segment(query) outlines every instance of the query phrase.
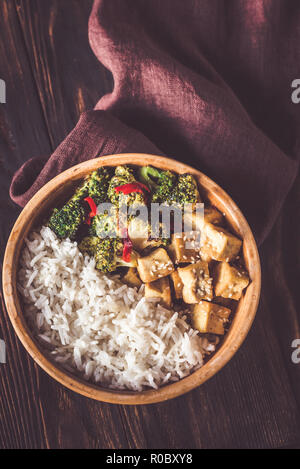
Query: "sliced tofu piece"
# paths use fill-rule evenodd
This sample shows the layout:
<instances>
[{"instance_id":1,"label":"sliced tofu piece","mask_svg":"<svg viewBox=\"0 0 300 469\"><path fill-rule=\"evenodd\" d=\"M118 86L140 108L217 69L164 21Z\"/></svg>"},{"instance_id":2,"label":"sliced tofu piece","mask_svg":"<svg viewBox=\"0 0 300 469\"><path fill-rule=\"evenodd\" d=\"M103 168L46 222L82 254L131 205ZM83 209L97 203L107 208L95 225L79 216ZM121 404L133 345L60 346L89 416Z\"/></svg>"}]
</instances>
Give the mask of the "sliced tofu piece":
<instances>
[{"instance_id":1,"label":"sliced tofu piece","mask_svg":"<svg viewBox=\"0 0 300 469\"><path fill-rule=\"evenodd\" d=\"M186 223L194 230L202 230L204 223L210 223L218 225L222 225L224 221L224 217L221 212L218 211L215 207L208 205L204 204L204 211L202 215L200 211L197 218L196 208L195 210L195 206L192 211L186 211L184 214Z\"/></svg>"},{"instance_id":2,"label":"sliced tofu piece","mask_svg":"<svg viewBox=\"0 0 300 469\"><path fill-rule=\"evenodd\" d=\"M221 212L218 211L215 207L211 206L205 206L204 211L204 219L205 223L209 223L218 225L222 225L223 221L224 223L224 218Z\"/></svg>"},{"instance_id":3,"label":"sliced tofu piece","mask_svg":"<svg viewBox=\"0 0 300 469\"><path fill-rule=\"evenodd\" d=\"M204 255L209 256L213 259L219 261L223 261L228 262L234 259L238 254L242 245L242 241L238 238L223 228L214 225L210 223L205 223L204 227L202 231L201 242L201 252Z\"/></svg>"},{"instance_id":4,"label":"sliced tofu piece","mask_svg":"<svg viewBox=\"0 0 300 469\"><path fill-rule=\"evenodd\" d=\"M131 287L135 287L139 288L142 284L137 272L137 270L138 269L130 267L132 268L129 268L126 274L122 277L122 281L126 284Z\"/></svg>"},{"instance_id":5,"label":"sliced tofu piece","mask_svg":"<svg viewBox=\"0 0 300 469\"><path fill-rule=\"evenodd\" d=\"M164 248L158 248L147 256L138 258L138 269L139 275L142 281L146 283L152 282L160 278L165 277L171 274L175 270L174 265L168 254Z\"/></svg>"},{"instance_id":6,"label":"sliced tofu piece","mask_svg":"<svg viewBox=\"0 0 300 469\"><path fill-rule=\"evenodd\" d=\"M231 266L226 262L222 262L217 264L214 270L214 284L215 292L216 296L220 296L231 299L238 300L241 298L242 292L249 284L249 278L247 273L232 266Z\"/></svg>"},{"instance_id":7,"label":"sliced tofu piece","mask_svg":"<svg viewBox=\"0 0 300 469\"><path fill-rule=\"evenodd\" d=\"M161 246L163 244L161 239L157 239L151 238L151 227L148 222L146 222L142 219L136 217L131 220L128 225L128 235L132 242L134 249L140 252L147 248L153 248Z\"/></svg>"},{"instance_id":8,"label":"sliced tofu piece","mask_svg":"<svg viewBox=\"0 0 300 469\"><path fill-rule=\"evenodd\" d=\"M210 278L208 266L207 262L203 261L198 261L197 263L188 265L188 266L182 268L178 268L178 273L183 284L182 296L185 303L189 304L193 304L197 303L202 299L212 300L213 296L212 278Z\"/></svg>"},{"instance_id":9,"label":"sliced tofu piece","mask_svg":"<svg viewBox=\"0 0 300 469\"><path fill-rule=\"evenodd\" d=\"M211 249L208 249L206 245L202 245L200 249L200 259L208 263L209 266L210 264L214 259L213 260Z\"/></svg>"},{"instance_id":10,"label":"sliced tofu piece","mask_svg":"<svg viewBox=\"0 0 300 469\"><path fill-rule=\"evenodd\" d=\"M176 261L176 254L174 246L171 241L171 243L167 246L167 249L166 247L168 253L170 257L174 264Z\"/></svg>"},{"instance_id":11,"label":"sliced tofu piece","mask_svg":"<svg viewBox=\"0 0 300 469\"><path fill-rule=\"evenodd\" d=\"M133 248L139 251L141 251L146 248L149 244L148 237L149 239L149 229L148 225L145 221L138 218L134 218L129 222L128 227L128 234L130 239L131 239L133 246Z\"/></svg>"},{"instance_id":12,"label":"sliced tofu piece","mask_svg":"<svg viewBox=\"0 0 300 469\"><path fill-rule=\"evenodd\" d=\"M183 224L185 231L191 231L189 230L197 231L201 230L204 222L204 204L201 206L198 205L199 208L197 212L197 205L195 204L189 204L189 205L185 207L185 209L182 214L183 218Z\"/></svg>"},{"instance_id":13,"label":"sliced tofu piece","mask_svg":"<svg viewBox=\"0 0 300 469\"><path fill-rule=\"evenodd\" d=\"M177 270L173 271L175 272L172 272L171 276L170 276L173 283L174 290L176 299L181 299L182 297L183 284Z\"/></svg>"},{"instance_id":14,"label":"sliced tofu piece","mask_svg":"<svg viewBox=\"0 0 300 469\"><path fill-rule=\"evenodd\" d=\"M219 335L224 335L225 331L224 327L230 315L231 310L222 306L202 300L197 304L193 306L192 313L192 323L194 328L197 329L202 333L211 333Z\"/></svg>"},{"instance_id":15,"label":"sliced tofu piece","mask_svg":"<svg viewBox=\"0 0 300 469\"><path fill-rule=\"evenodd\" d=\"M170 307L172 303L170 285L168 276L157 280L153 282L145 284L145 297L150 298L160 298L161 300L160 302L163 306Z\"/></svg>"},{"instance_id":16,"label":"sliced tofu piece","mask_svg":"<svg viewBox=\"0 0 300 469\"><path fill-rule=\"evenodd\" d=\"M183 242L178 241L174 241L171 245L172 246L173 244L174 260L178 261L177 257L178 259L183 255L187 256L188 260L192 262L191 257L195 257L199 259L203 260L209 263L213 260L212 250L207 241L205 243L205 234L201 240L200 256L199 253L199 249L196 242L196 253L194 254L191 252L183 252L184 250L182 246ZM204 217L199 217L198 223L201 234L204 233L204 226L209 223L211 224L222 225L224 221L224 217L215 207L211 206L205 206L204 211ZM188 215L188 220L194 228L196 225L196 213L193 211L192 216ZM179 262L183 262L183 260L179 260ZM188 235L185 232L184 235ZM199 235L197 238L199 241Z\"/></svg>"},{"instance_id":17,"label":"sliced tofu piece","mask_svg":"<svg viewBox=\"0 0 300 469\"><path fill-rule=\"evenodd\" d=\"M200 246L200 241L201 233L197 231L190 231L192 232L182 234L176 233L172 235L171 244L171 248L174 255L174 261L179 264L180 263L186 263L195 262L200 259L200 252L199 254Z\"/></svg>"}]
</instances>

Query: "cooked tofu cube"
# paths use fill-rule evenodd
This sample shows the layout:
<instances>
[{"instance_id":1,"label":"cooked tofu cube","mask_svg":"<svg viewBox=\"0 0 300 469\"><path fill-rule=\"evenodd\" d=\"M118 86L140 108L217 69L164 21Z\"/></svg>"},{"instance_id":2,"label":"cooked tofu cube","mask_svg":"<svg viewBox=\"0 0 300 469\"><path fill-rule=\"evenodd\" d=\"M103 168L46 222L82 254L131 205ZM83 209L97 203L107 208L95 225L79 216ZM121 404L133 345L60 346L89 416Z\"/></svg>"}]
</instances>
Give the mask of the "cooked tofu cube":
<instances>
[{"instance_id":1,"label":"cooked tofu cube","mask_svg":"<svg viewBox=\"0 0 300 469\"><path fill-rule=\"evenodd\" d=\"M228 262L232 260L237 256L242 244L241 240L223 228L214 225L210 223L205 223L204 227L202 231L201 242L201 251L208 256L215 260Z\"/></svg>"},{"instance_id":2,"label":"cooked tofu cube","mask_svg":"<svg viewBox=\"0 0 300 469\"><path fill-rule=\"evenodd\" d=\"M200 249L200 259L208 263L208 265L213 261L211 249L208 249L207 245L202 245Z\"/></svg>"},{"instance_id":3,"label":"cooked tofu cube","mask_svg":"<svg viewBox=\"0 0 300 469\"><path fill-rule=\"evenodd\" d=\"M204 205L204 211L202 215L200 211L198 214L198 218L195 208L191 212L187 210L184 214L185 217L184 220L192 230L202 230L204 223L210 223L218 225L222 225L224 221L224 217L216 208L212 206L208 206Z\"/></svg>"},{"instance_id":4,"label":"cooked tofu cube","mask_svg":"<svg viewBox=\"0 0 300 469\"><path fill-rule=\"evenodd\" d=\"M171 291L168 277L164 277L157 280L153 282L145 284L145 297L150 298L160 298L161 300L160 302L163 306L170 307L172 302L171 297Z\"/></svg>"},{"instance_id":5,"label":"cooked tofu cube","mask_svg":"<svg viewBox=\"0 0 300 469\"><path fill-rule=\"evenodd\" d=\"M166 247L168 253L170 257L174 264L176 261L176 254L174 246L171 241L171 243Z\"/></svg>"},{"instance_id":6,"label":"cooked tofu cube","mask_svg":"<svg viewBox=\"0 0 300 469\"><path fill-rule=\"evenodd\" d=\"M212 279L209 274L208 264L204 261L198 261L197 263L188 265L188 266L182 268L178 268L178 273L183 284L182 296L185 303L189 304L193 304L197 303L202 299L212 300L213 296Z\"/></svg>"},{"instance_id":7,"label":"cooked tofu cube","mask_svg":"<svg viewBox=\"0 0 300 469\"><path fill-rule=\"evenodd\" d=\"M241 298L242 292L249 284L249 278L247 273L229 265L227 262L221 262L216 265L214 272L214 284L215 292L216 296L220 296L231 299L238 300Z\"/></svg>"},{"instance_id":8,"label":"cooked tofu cube","mask_svg":"<svg viewBox=\"0 0 300 469\"><path fill-rule=\"evenodd\" d=\"M153 248L158 247L162 245L162 241L160 238L156 239L151 237L151 226L146 222L138 217L131 220L128 225L128 235L132 242L134 249L140 252L147 248Z\"/></svg>"},{"instance_id":9,"label":"cooked tofu cube","mask_svg":"<svg viewBox=\"0 0 300 469\"><path fill-rule=\"evenodd\" d=\"M222 306L205 301L200 301L199 303L193 306L192 313L192 323L194 328L199 330L202 333L211 333L219 335L224 335L225 331L224 326L228 320L231 310Z\"/></svg>"},{"instance_id":10,"label":"cooked tofu cube","mask_svg":"<svg viewBox=\"0 0 300 469\"><path fill-rule=\"evenodd\" d=\"M168 254L164 248L158 248L147 256L138 258L138 272L141 279L144 283L152 282L160 278L165 277L171 274L175 270L174 265Z\"/></svg>"},{"instance_id":11,"label":"cooked tofu cube","mask_svg":"<svg viewBox=\"0 0 300 469\"><path fill-rule=\"evenodd\" d=\"M143 220L136 217L137 218L132 218L128 225L128 234L132 242L134 249L141 251L149 246L149 236L150 236L148 223Z\"/></svg>"},{"instance_id":12,"label":"cooked tofu cube","mask_svg":"<svg viewBox=\"0 0 300 469\"><path fill-rule=\"evenodd\" d=\"M195 262L200 259L199 248L200 250L200 239L201 233L196 231L190 231L192 232L179 234L175 233L172 237L171 247L174 254L174 261L177 263L186 263Z\"/></svg>"},{"instance_id":13,"label":"cooked tofu cube","mask_svg":"<svg viewBox=\"0 0 300 469\"><path fill-rule=\"evenodd\" d=\"M172 280L175 294L176 299L181 299L182 297L183 284L181 280L177 270L173 271L175 272L172 272L171 276L170 276Z\"/></svg>"},{"instance_id":14,"label":"cooked tofu cube","mask_svg":"<svg viewBox=\"0 0 300 469\"><path fill-rule=\"evenodd\" d=\"M212 206L209 206L204 208L204 219L205 223L209 223L218 225L222 225L224 218L221 212L219 212L216 208Z\"/></svg>"},{"instance_id":15,"label":"cooked tofu cube","mask_svg":"<svg viewBox=\"0 0 300 469\"><path fill-rule=\"evenodd\" d=\"M185 207L185 209L183 212L183 220L185 231L189 231L193 230L197 231L201 230L204 222L204 204L201 205L203 206L198 206L199 208L198 209L196 204L190 204L189 206Z\"/></svg>"},{"instance_id":16,"label":"cooked tofu cube","mask_svg":"<svg viewBox=\"0 0 300 469\"><path fill-rule=\"evenodd\" d=\"M195 248L196 252L194 253L191 251L185 250L184 253L183 245L183 241L173 241L175 254L174 259L178 262L183 262L182 257L184 254L188 260L192 262L192 257L203 260L209 263L213 260L212 251L211 247L206 243L202 240L205 240L205 234L203 234L203 239L199 238L199 231L197 234L197 240L201 246L199 254L199 247L197 247L197 241L195 244ZM204 208L204 218L200 218L199 220L201 236L205 231L204 226L208 223L214 224L218 224L222 225L224 218L222 214L215 208L210 206ZM191 226L196 226L196 215L197 214L193 213L192 220L193 225ZM183 234L190 237L185 233ZM195 234L192 235L195 236Z\"/></svg>"},{"instance_id":17,"label":"cooked tofu cube","mask_svg":"<svg viewBox=\"0 0 300 469\"><path fill-rule=\"evenodd\" d=\"M137 272L137 270L138 269L130 267L132 268L129 268L126 274L122 277L122 281L126 284L131 287L135 287L139 288L142 284Z\"/></svg>"}]
</instances>

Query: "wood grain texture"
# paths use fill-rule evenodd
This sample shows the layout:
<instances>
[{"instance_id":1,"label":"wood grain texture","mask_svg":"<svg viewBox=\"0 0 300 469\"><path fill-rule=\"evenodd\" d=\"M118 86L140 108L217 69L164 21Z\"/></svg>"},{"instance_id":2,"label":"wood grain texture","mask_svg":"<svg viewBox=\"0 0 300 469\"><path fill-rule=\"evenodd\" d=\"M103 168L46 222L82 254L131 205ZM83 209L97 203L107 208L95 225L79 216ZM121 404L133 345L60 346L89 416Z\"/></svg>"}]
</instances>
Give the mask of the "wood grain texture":
<instances>
[{"instance_id":1,"label":"wood grain texture","mask_svg":"<svg viewBox=\"0 0 300 469\"><path fill-rule=\"evenodd\" d=\"M65 389L49 377L33 362L15 336L2 302L0 316L0 336L6 341L8 352L8 363L0 366L0 448L266 448L295 447L300 441L299 399L300 366L291 363L291 341L300 336L299 325L299 293L300 225L299 218L300 188L298 180L291 193L272 233L261 250L263 273L263 292L256 320L246 341L230 363L210 381L187 395L165 403L139 407L116 406L94 402ZM108 72L102 68L89 48L87 36L87 22L92 0L52 0L48 2L40 0L0 0L0 77L6 80L8 97L7 105L0 105L0 211L1 223L0 238L2 255L11 227L19 212L18 208L9 201L8 190L10 178L19 165L29 157L49 153L75 124L81 111L92 106L112 85Z\"/></svg>"}]
</instances>

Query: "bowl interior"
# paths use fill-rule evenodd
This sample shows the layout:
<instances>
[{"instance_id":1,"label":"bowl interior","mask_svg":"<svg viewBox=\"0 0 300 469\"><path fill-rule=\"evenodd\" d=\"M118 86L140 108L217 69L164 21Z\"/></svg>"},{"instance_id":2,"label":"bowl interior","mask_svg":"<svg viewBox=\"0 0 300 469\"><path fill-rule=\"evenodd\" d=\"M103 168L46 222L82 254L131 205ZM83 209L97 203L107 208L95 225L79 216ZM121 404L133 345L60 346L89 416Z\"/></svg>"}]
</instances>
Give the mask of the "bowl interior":
<instances>
[{"instance_id":1,"label":"bowl interior","mask_svg":"<svg viewBox=\"0 0 300 469\"><path fill-rule=\"evenodd\" d=\"M106 402L125 404L143 404L157 402L172 398L191 390L211 377L229 361L244 340L254 319L258 303L260 290L260 263L256 245L251 231L244 217L236 205L225 191L202 173L177 161L162 157L139 154L123 154L102 157L82 163L62 173L45 185L30 201L22 211L11 233L6 250L3 269L3 289L8 312L16 332L26 349L45 371L58 381L73 390L89 397ZM52 208L65 201L84 176L100 166L116 166L120 164L130 164L139 166L149 164L164 169L168 169L181 173L189 172L197 178L205 202L209 202L225 214L231 230L243 240L243 252L246 266L250 276L251 282L239 302L230 328L221 346L203 367L178 382L166 385L156 390L149 390L138 393L127 391L120 391L110 390L88 383L75 375L67 372L47 358L29 328L22 313L21 303L16 286L17 269L20 253L25 239L30 231L42 223L48 216Z\"/></svg>"}]
</instances>

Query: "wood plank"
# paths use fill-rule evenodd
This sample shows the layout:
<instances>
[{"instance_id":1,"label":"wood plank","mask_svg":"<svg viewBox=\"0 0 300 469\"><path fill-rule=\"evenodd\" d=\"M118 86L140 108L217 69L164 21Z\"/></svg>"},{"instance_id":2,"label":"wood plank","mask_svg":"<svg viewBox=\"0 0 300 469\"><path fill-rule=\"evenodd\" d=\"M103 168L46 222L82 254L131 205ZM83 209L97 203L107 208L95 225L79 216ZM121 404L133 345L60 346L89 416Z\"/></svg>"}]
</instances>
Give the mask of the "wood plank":
<instances>
[{"instance_id":1,"label":"wood plank","mask_svg":"<svg viewBox=\"0 0 300 469\"><path fill-rule=\"evenodd\" d=\"M93 108L100 97L110 91L112 87L112 81L111 74L100 64L90 48L88 40L88 20L92 5L92 0L71 0L44 2L37 0L16 0L18 14L37 88L53 149L65 138L68 132L73 128L82 112Z\"/></svg>"},{"instance_id":2,"label":"wood plank","mask_svg":"<svg viewBox=\"0 0 300 469\"><path fill-rule=\"evenodd\" d=\"M14 172L27 157L37 154L50 151L49 140L41 108L35 88L32 84L33 79L22 37L17 14L13 2L4 0L1 4L0 28L1 32L0 51L0 75L7 85L7 103L0 106L0 162L1 166L0 179L0 217L1 221L0 240L0 253L2 258L6 241L13 223L20 210L9 200L8 191L11 178ZM7 365L1 365L0 384L0 447L5 448L42 448L46 447L46 439L42 422L42 416L39 405L39 398L37 382L37 367L25 352L16 337L5 311L1 294L0 311L0 337L5 340L7 348ZM25 117L30 114L32 121Z\"/></svg>"}]
</instances>

